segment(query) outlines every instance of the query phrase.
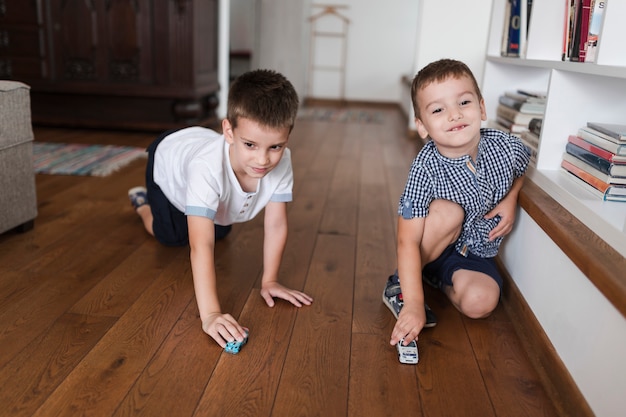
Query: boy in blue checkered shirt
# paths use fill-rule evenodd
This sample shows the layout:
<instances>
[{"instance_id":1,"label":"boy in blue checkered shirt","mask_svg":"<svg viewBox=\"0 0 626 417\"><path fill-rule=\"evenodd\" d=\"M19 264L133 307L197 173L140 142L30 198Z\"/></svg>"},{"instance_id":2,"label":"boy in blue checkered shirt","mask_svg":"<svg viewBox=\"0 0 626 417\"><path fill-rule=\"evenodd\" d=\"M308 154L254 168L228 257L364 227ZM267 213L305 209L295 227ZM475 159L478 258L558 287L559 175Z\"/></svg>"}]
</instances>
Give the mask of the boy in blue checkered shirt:
<instances>
[{"instance_id":1,"label":"boy in blue checkered shirt","mask_svg":"<svg viewBox=\"0 0 626 417\"><path fill-rule=\"evenodd\" d=\"M412 96L416 128L420 136L429 139L413 161L404 191L400 199L398 211L398 270L388 279L382 298L397 319L390 342L393 346L403 339L405 345L417 338L423 327L433 326L437 322L431 316L427 322L428 307L424 304L423 279L442 290L457 309L469 318L483 318L488 316L498 304L502 281L494 260L503 237L511 231L514 223L518 196L529 161L529 152L519 138L497 130L481 128L481 121L486 120L485 105L478 85L471 71L463 62L443 58L428 65L418 72L412 83Z\"/></svg>"}]
</instances>

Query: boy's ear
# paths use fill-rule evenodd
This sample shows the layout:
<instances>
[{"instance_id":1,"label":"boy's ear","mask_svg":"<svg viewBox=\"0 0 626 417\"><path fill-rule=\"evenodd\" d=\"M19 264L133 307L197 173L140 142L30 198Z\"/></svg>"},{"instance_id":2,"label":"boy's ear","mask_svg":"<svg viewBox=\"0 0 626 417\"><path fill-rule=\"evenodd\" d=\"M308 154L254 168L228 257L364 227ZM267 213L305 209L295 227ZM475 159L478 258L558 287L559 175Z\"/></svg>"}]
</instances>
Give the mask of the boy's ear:
<instances>
[{"instance_id":1,"label":"boy's ear","mask_svg":"<svg viewBox=\"0 0 626 417\"><path fill-rule=\"evenodd\" d=\"M480 100L481 118L482 121L487 121L487 117L485 103L484 98Z\"/></svg>"},{"instance_id":2,"label":"boy's ear","mask_svg":"<svg viewBox=\"0 0 626 417\"><path fill-rule=\"evenodd\" d=\"M429 136L428 132L420 119L416 118L415 121L415 125L420 138L425 139Z\"/></svg>"},{"instance_id":3,"label":"boy's ear","mask_svg":"<svg viewBox=\"0 0 626 417\"><path fill-rule=\"evenodd\" d=\"M234 140L233 133L233 129L231 124L228 119L227 120L226 118L222 120L222 129L225 139L229 144L233 144Z\"/></svg>"}]
</instances>

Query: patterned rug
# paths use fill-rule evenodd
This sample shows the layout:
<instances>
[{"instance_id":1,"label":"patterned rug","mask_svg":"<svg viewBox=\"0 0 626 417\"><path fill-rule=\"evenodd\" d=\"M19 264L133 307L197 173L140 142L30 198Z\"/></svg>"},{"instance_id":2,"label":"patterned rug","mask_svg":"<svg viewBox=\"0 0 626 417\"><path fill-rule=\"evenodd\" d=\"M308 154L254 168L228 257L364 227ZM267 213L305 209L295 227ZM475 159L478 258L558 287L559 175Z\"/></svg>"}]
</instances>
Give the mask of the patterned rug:
<instances>
[{"instance_id":1,"label":"patterned rug","mask_svg":"<svg viewBox=\"0 0 626 417\"><path fill-rule=\"evenodd\" d=\"M147 156L144 148L125 146L46 143L34 141L33 145L34 163L35 172L42 174L97 176L106 176L120 169L139 158Z\"/></svg>"},{"instance_id":2,"label":"patterned rug","mask_svg":"<svg viewBox=\"0 0 626 417\"><path fill-rule=\"evenodd\" d=\"M331 122L354 123L384 123L384 117L383 112L366 110L345 109L316 107L306 108L300 108L298 115L298 120L326 121Z\"/></svg>"}]
</instances>

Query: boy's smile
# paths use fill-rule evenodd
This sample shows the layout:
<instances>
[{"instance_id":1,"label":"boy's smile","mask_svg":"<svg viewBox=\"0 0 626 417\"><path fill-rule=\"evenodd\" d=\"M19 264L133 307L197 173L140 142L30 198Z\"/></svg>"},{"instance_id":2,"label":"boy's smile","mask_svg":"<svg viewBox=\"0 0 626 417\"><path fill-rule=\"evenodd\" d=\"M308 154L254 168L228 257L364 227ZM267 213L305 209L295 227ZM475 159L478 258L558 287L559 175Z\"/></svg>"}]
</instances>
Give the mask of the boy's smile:
<instances>
[{"instance_id":1,"label":"boy's smile","mask_svg":"<svg viewBox=\"0 0 626 417\"><path fill-rule=\"evenodd\" d=\"M481 121L486 119L486 113L483 100L479 99L470 77L464 76L460 78L449 77L442 81L435 81L417 91L420 115L416 122L416 126L419 134L423 137L429 136L435 143L439 152L443 155L450 158L457 158L465 155L476 156L477 145L480 138Z\"/></svg>"},{"instance_id":2,"label":"boy's smile","mask_svg":"<svg viewBox=\"0 0 626 417\"><path fill-rule=\"evenodd\" d=\"M289 127L276 129L264 127L255 121L245 118L239 118L237 127L233 129L229 121L225 119L222 125L226 141L230 144L229 156L232 168L244 191L251 192L256 191L258 180L268 174L280 161L289 138Z\"/></svg>"}]
</instances>

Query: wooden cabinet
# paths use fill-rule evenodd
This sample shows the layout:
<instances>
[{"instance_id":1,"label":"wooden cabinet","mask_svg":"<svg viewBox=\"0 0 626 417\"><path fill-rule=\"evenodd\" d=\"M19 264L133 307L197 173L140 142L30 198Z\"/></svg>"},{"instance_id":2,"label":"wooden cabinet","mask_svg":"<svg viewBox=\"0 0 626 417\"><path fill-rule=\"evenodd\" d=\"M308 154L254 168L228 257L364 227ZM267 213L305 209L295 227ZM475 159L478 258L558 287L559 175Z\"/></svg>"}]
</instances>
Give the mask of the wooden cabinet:
<instances>
[{"instance_id":1,"label":"wooden cabinet","mask_svg":"<svg viewBox=\"0 0 626 417\"><path fill-rule=\"evenodd\" d=\"M218 0L0 0L0 78L18 80L31 85L33 122L38 123L78 126L151 129L155 130L214 122L218 88L217 73Z\"/></svg>"}]
</instances>

